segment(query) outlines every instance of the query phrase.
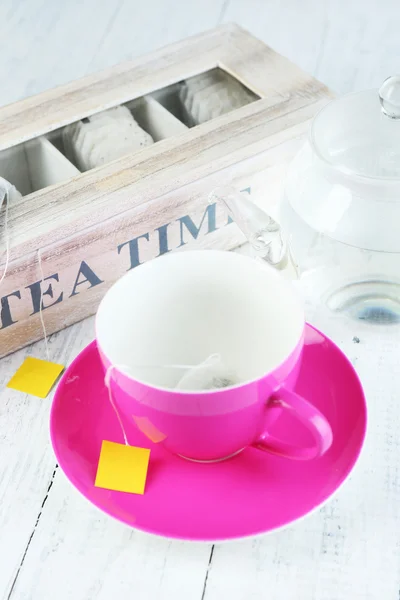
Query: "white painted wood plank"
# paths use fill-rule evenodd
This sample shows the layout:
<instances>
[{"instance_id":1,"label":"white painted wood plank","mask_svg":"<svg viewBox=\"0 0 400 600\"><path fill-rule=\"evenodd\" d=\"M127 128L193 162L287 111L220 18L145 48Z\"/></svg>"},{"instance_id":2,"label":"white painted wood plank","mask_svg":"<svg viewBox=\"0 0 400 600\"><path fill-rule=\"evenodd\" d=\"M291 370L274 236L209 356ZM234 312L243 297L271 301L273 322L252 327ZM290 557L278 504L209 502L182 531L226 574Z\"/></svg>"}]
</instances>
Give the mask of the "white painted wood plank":
<instances>
[{"instance_id":1,"label":"white painted wood plank","mask_svg":"<svg viewBox=\"0 0 400 600\"><path fill-rule=\"evenodd\" d=\"M275 50L284 55L309 73L313 73L316 67L321 40L321 25L323 21L324 9L324 2L319 2L315 0L304 0L300 3L296 0L270 0L262 3L258 0L227 0L223 16L222 22L237 22L261 39Z\"/></svg>"},{"instance_id":2,"label":"white painted wood plank","mask_svg":"<svg viewBox=\"0 0 400 600\"><path fill-rule=\"evenodd\" d=\"M47 0L21 0L17 2L5 0L0 3L0 21L2 25L2 39L1 46L3 50L0 62L0 81L9 83L1 86L0 103L6 104L70 80L83 76L99 45L114 13L122 1L110 2L102 2L71 0L67 2Z\"/></svg>"},{"instance_id":3,"label":"white painted wood plank","mask_svg":"<svg viewBox=\"0 0 400 600\"><path fill-rule=\"evenodd\" d=\"M7 104L22 98L70 81L112 65L157 49L165 45L216 26L223 0L204 0L198 3L186 2L179 0L149 0L139 3L128 0L69 0L65 3L61 0L0 0L0 21L2 25L2 35L1 48L8 50L0 52L0 81L10 83L0 86L0 105Z\"/></svg>"},{"instance_id":4,"label":"white painted wood plank","mask_svg":"<svg viewBox=\"0 0 400 600\"><path fill-rule=\"evenodd\" d=\"M19 568L49 486L56 463L49 441L48 424L51 396L44 400L6 388L5 385L23 361L26 355L46 359L44 343L40 342L2 360L0 364L0 510L0 598L7 598ZM93 338L93 323L89 320L68 330L52 336L49 342L50 359L63 364L71 362L78 350Z\"/></svg>"},{"instance_id":5,"label":"white painted wood plank","mask_svg":"<svg viewBox=\"0 0 400 600\"><path fill-rule=\"evenodd\" d=\"M389 0L368 0L360 2L349 2L345 0L330 0L325 4L326 9L322 26L323 37L321 41L319 59L315 75L323 81L329 80L332 89L341 93L379 87L386 77L399 72L400 39L398 33L398 26L400 18L400 3Z\"/></svg>"},{"instance_id":6,"label":"white painted wood plank","mask_svg":"<svg viewBox=\"0 0 400 600\"><path fill-rule=\"evenodd\" d=\"M50 0L1 0L0 17L2 24L2 47L7 51L0 54L0 79L11 83L0 87L0 104L5 104L155 49L161 46L214 26L219 22L236 21L339 93L376 86L389 74L397 72L400 47L398 24L400 16L400 4L389 0L357 0L350 2L343 0L304 0L300 3L296 0L227 0L184 3L179 0L150 0L138 8L136 3L125 0L98 2L94 0L62 2Z\"/></svg>"},{"instance_id":7,"label":"white painted wood plank","mask_svg":"<svg viewBox=\"0 0 400 600\"><path fill-rule=\"evenodd\" d=\"M399 71L400 39L399 35L400 3L389 0L303 0L266 0L227 0L222 22L236 21L285 56L319 79L337 93L345 93L350 91L378 87L386 77Z\"/></svg>"},{"instance_id":8,"label":"white painted wood plank","mask_svg":"<svg viewBox=\"0 0 400 600\"><path fill-rule=\"evenodd\" d=\"M56 593L57 600L101 600L137 598L141 600L201 599L211 548L208 544L173 542L132 530L103 514L92 506L74 490L61 471L57 471L54 484L47 500L11 597L21 600L35 599L52 600Z\"/></svg>"},{"instance_id":9,"label":"white painted wood plank","mask_svg":"<svg viewBox=\"0 0 400 600\"><path fill-rule=\"evenodd\" d=\"M88 72L96 71L112 64L121 60L131 58L154 50L167 44L172 43L214 27L219 23L219 17L223 4L223 0L203 0L199 2L184 2L180 0L148 0L139 7L137 3L126 0L121 2L121 7L117 17L110 25L88 68ZM127 27L125 23L132 23L132 27Z\"/></svg>"}]
</instances>

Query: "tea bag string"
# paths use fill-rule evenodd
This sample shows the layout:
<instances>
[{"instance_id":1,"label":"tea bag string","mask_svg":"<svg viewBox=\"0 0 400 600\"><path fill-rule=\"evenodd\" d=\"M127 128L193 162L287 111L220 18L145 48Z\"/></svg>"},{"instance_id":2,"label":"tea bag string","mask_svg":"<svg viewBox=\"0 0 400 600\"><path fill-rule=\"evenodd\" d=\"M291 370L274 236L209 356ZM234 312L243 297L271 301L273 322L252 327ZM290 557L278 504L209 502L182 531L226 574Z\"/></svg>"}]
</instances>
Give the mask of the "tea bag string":
<instances>
[{"instance_id":1,"label":"tea bag string","mask_svg":"<svg viewBox=\"0 0 400 600\"><path fill-rule=\"evenodd\" d=\"M122 432L125 445L129 446L127 437L123 423L118 410L117 409L114 402L111 387L111 377L113 370L117 369L126 368L120 365L118 366L114 365L110 365L107 369L104 380L105 385L107 389L109 401L117 418Z\"/></svg>"},{"instance_id":2,"label":"tea bag string","mask_svg":"<svg viewBox=\"0 0 400 600\"><path fill-rule=\"evenodd\" d=\"M42 264L41 253L41 249L37 250L38 261L41 279L40 296L39 315L42 327L44 338L45 347L46 355L47 360L50 361L50 356L48 344L48 339L45 325L43 315L43 296L44 274Z\"/></svg>"},{"instance_id":3,"label":"tea bag string","mask_svg":"<svg viewBox=\"0 0 400 600\"><path fill-rule=\"evenodd\" d=\"M0 210L4 201L5 205L4 230L5 249L6 254L4 270L0 279L0 285L3 281L7 273L9 264L10 253L10 249L9 218L9 208L10 202L21 198L21 195L15 187L8 181L2 177L0 177Z\"/></svg>"},{"instance_id":4,"label":"tea bag string","mask_svg":"<svg viewBox=\"0 0 400 600\"><path fill-rule=\"evenodd\" d=\"M0 177L0 208L5 201L4 231L5 249L6 256L5 257L4 269L0 279L0 285L4 280L8 271L10 256L10 244L9 225L8 221L9 217L9 206L11 197L15 197L19 194L15 188L7 181ZM38 262L41 279L41 288L39 314L45 343L46 357L49 362L49 353L47 333L43 317L42 303L43 301L43 292L44 276L41 259L41 251L39 248L37 252L38 258Z\"/></svg>"},{"instance_id":5,"label":"tea bag string","mask_svg":"<svg viewBox=\"0 0 400 600\"><path fill-rule=\"evenodd\" d=\"M4 268L3 273L0 279L0 283L2 283L7 273L8 265L10 258L10 240L8 232L8 202L7 195L4 193L3 199L1 196L2 192L0 190L0 207L4 199L5 199L6 206L5 210L4 219L4 235L6 250L6 260L4 264Z\"/></svg>"},{"instance_id":6,"label":"tea bag string","mask_svg":"<svg viewBox=\"0 0 400 600\"><path fill-rule=\"evenodd\" d=\"M3 272L0 279L0 285L5 278L8 269L10 250L10 244L8 226L8 220L9 200L6 191L0 188L0 208L4 200L5 204L4 230L5 248L6 253L5 264Z\"/></svg>"}]
</instances>

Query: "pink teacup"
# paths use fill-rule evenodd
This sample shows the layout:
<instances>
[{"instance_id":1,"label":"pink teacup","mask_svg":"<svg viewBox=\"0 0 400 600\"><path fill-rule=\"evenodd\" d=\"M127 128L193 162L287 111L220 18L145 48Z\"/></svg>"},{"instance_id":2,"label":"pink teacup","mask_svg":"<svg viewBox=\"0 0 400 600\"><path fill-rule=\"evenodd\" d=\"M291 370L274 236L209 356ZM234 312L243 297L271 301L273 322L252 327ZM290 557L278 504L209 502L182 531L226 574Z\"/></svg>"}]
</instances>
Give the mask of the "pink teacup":
<instances>
[{"instance_id":1,"label":"pink teacup","mask_svg":"<svg viewBox=\"0 0 400 600\"><path fill-rule=\"evenodd\" d=\"M129 428L138 427L152 442L161 443L172 452L186 458L199 461L215 461L229 457L250 446L293 459L312 459L321 455L331 446L332 434L328 421L318 409L293 391L301 360L305 320L302 307L291 284L268 265L245 256L223 251L203 250L172 253L138 266L115 283L102 300L96 318L97 344L108 375L113 403L123 419L129 441ZM178 389L191 373L200 374L195 368L214 355L229 373L225 387L214 389ZM271 436L267 431L279 413L276 409L289 411L301 423L294 425L309 430L310 446L301 446Z\"/></svg>"}]
</instances>

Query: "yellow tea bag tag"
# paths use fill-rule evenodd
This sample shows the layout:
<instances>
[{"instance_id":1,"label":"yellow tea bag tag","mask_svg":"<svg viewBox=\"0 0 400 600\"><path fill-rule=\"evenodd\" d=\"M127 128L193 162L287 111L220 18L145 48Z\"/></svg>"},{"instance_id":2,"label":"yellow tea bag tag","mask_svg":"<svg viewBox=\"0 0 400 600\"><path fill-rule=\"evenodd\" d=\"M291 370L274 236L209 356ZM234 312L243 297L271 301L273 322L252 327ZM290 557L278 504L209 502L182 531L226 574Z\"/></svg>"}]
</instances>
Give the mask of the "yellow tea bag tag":
<instances>
[{"instance_id":1,"label":"yellow tea bag tag","mask_svg":"<svg viewBox=\"0 0 400 600\"><path fill-rule=\"evenodd\" d=\"M27 357L8 383L7 387L42 398L46 398L60 374L61 374L65 367L62 365L32 357Z\"/></svg>"},{"instance_id":2,"label":"yellow tea bag tag","mask_svg":"<svg viewBox=\"0 0 400 600\"><path fill-rule=\"evenodd\" d=\"M104 488L110 490L119 491L143 495L144 493L150 454L150 449L141 448L133 446L129 446L104 440L102 444L95 482L96 487Z\"/></svg>"}]
</instances>

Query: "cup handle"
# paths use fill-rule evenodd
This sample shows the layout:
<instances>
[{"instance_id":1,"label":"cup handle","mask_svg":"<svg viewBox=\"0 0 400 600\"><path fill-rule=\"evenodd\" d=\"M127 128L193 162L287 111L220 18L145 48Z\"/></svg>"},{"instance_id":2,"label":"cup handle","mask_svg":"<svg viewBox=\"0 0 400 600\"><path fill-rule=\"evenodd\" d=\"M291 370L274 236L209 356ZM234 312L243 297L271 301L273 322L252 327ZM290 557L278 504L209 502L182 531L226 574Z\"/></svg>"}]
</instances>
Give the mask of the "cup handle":
<instances>
[{"instance_id":1,"label":"cup handle","mask_svg":"<svg viewBox=\"0 0 400 600\"><path fill-rule=\"evenodd\" d=\"M278 439L264 431L252 445L261 450L283 457L300 460L308 460L316 458L323 455L331 446L333 437L331 428L329 423L323 414L314 406L301 396L292 391L282 387L278 392L275 393L268 404L266 410L273 408L280 408L290 411L310 432L314 439L314 445L307 447L302 447L291 444Z\"/></svg>"}]
</instances>

